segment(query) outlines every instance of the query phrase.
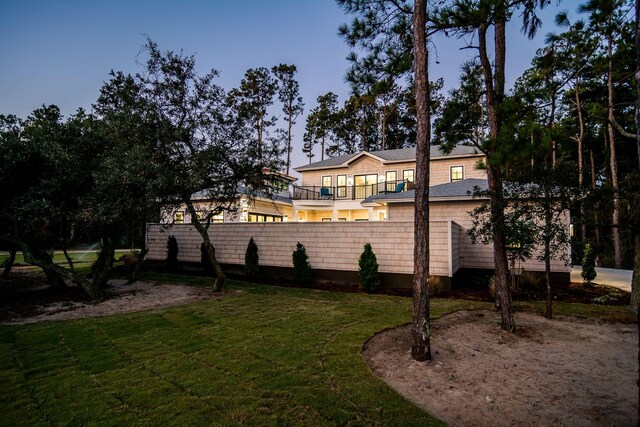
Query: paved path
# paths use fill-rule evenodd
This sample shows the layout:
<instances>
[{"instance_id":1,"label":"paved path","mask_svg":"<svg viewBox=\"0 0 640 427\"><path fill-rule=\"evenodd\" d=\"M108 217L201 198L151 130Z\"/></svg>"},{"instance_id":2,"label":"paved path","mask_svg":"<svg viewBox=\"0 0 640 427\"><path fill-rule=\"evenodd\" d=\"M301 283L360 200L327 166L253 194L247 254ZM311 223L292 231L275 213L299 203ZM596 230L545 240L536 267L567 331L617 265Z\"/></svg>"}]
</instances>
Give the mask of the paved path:
<instances>
[{"instance_id":1,"label":"paved path","mask_svg":"<svg viewBox=\"0 0 640 427\"><path fill-rule=\"evenodd\" d=\"M597 284L602 284L618 288L628 292L631 292L632 270L611 269L598 267L596 269L597 277L593 282ZM582 267L578 265L574 265L571 272L571 283L581 283L583 280L581 276Z\"/></svg>"}]
</instances>

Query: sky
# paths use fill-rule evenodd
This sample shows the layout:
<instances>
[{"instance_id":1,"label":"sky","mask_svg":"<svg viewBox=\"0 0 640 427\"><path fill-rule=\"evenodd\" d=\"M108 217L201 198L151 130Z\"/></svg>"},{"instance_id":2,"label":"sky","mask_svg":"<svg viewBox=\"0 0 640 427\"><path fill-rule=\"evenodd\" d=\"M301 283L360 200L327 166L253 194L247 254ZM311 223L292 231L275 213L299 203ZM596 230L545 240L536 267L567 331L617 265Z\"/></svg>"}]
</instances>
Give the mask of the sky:
<instances>
[{"instance_id":1,"label":"sky","mask_svg":"<svg viewBox=\"0 0 640 427\"><path fill-rule=\"evenodd\" d=\"M142 70L136 59L148 36L163 50L182 51L186 54L195 54L198 70L203 74L213 68L221 73L217 83L227 90L237 87L247 68L270 67L280 63L295 64L306 111L294 128L293 167L309 163L301 149L306 115L316 104L316 97L330 91L338 94L340 104L348 97L350 90L344 79L349 48L337 33L338 26L351 20L332 0L153 0L142 1L128 0L0 0L0 113L25 117L44 104L57 104L64 115L71 115L79 106L89 111L111 69L132 73ZM575 11L578 1L566 0L559 4L552 0L552 5L541 13L544 25L532 42L521 35L518 16L508 27L507 76L509 86L529 66L537 48L542 47L545 33L555 30L552 17L560 10ZM472 56L472 50L461 50L463 41L441 37L431 43L431 79L444 77L445 91L457 86L460 64Z\"/></svg>"}]
</instances>

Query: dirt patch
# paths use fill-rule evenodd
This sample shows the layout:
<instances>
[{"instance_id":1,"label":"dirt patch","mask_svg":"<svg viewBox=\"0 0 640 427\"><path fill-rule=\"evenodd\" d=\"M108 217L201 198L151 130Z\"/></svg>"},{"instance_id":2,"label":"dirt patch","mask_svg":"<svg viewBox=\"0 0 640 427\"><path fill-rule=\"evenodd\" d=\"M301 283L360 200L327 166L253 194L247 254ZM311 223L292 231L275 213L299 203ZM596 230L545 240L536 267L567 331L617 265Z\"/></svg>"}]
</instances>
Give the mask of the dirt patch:
<instances>
[{"instance_id":1,"label":"dirt patch","mask_svg":"<svg viewBox=\"0 0 640 427\"><path fill-rule=\"evenodd\" d=\"M375 373L398 392L435 416L454 426L480 425L484 426L547 425L573 426L608 425L636 425L636 408L638 392L637 332L634 324L607 324L571 319L550 320L521 312L515 317L519 329L514 335L501 331L499 313L464 311L445 316L433 322L432 354L435 360L425 363L414 362L410 356L411 336L410 325L381 332L368 341L362 355Z\"/></svg>"},{"instance_id":2,"label":"dirt patch","mask_svg":"<svg viewBox=\"0 0 640 427\"><path fill-rule=\"evenodd\" d=\"M211 289L177 284L163 284L139 281L131 284L122 279L111 280L102 297L96 301L89 300L80 288L73 286L63 290L51 290L40 276L26 273L12 275L10 279L4 279L0 284L0 321L4 324L21 324L52 320L63 320L102 316L180 305L195 301L221 298L240 291L227 291L214 294Z\"/></svg>"}]
</instances>

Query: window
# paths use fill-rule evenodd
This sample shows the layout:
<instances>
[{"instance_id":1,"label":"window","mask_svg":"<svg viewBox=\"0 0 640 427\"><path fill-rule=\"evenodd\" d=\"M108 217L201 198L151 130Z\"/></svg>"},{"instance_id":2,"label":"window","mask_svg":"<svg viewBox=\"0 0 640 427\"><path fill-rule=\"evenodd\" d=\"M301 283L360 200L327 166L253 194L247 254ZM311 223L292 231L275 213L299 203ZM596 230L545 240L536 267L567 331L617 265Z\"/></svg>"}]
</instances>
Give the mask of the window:
<instances>
[{"instance_id":1,"label":"window","mask_svg":"<svg viewBox=\"0 0 640 427\"><path fill-rule=\"evenodd\" d=\"M332 186L332 176L323 176L322 179L322 187L329 188L333 187Z\"/></svg>"},{"instance_id":2,"label":"window","mask_svg":"<svg viewBox=\"0 0 640 427\"><path fill-rule=\"evenodd\" d=\"M397 172L395 171L387 171L385 174L385 179L386 183L385 190L388 192L392 192L395 190L397 178Z\"/></svg>"},{"instance_id":3,"label":"window","mask_svg":"<svg viewBox=\"0 0 640 427\"><path fill-rule=\"evenodd\" d=\"M405 191L409 190L414 188L414 172L413 168L408 170L404 170L403 173L403 182L405 182Z\"/></svg>"},{"instance_id":4,"label":"window","mask_svg":"<svg viewBox=\"0 0 640 427\"><path fill-rule=\"evenodd\" d=\"M220 214L212 215L210 221L212 223L220 223L224 222L224 217L222 212L218 213ZM196 215L198 220L200 221L204 221L206 216L204 211L196 211Z\"/></svg>"},{"instance_id":5,"label":"window","mask_svg":"<svg viewBox=\"0 0 640 427\"><path fill-rule=\"evenodd\" d=\"M377 214L379 214L379 221L385 221L386 219L386 213L385 211L381 211Z\"/></svg>"},{"instance_id":6,"label":"window","mask_svg":"<svg viewBox=\"0 0 640 427\"><path fill-rule=\"evenodd\" d=\"M249 213L248 216L248 222L282 222L282 216L256 213Z\"/></svg>"},{"instance_id":7,"label":"window","mask_svg":"<svg viewBox=\"0 0 640 427\"><path fill-rule=\"evenodd\" d=\"M337 175L337 197L346 197L347 175Z\"/></svg>"},{"instance_id":8,"label":"window","mask_svg":"<svg viewBox=\"0 0 640 427\"><path fill-rule=\"evenodd\" d=\"M454 182L463 180L464 179L463 172L463 166L451 166L450 169L450 182Z\"/></svg>"},{"instance_id":9,"label":"window","mask_svg":"<svg viewBox=\"0 0 640 427\"><path fill-rule=\"evenodd\" d=\"M332 218L324 217L322 218L322 222L331 222L332 220Z\"/></svg>"},{"instance_id":10,"label":"window","mask_svg":"<svg viewBox=\"0 0 640 427\"><path fill-rule=\"evenodd\" d=\"M173 222L177 224L185 223L184 222L184 212L180 211L174 213Z\"/></svg>"},{"instance_id":11,"label":"window","mask_svg":"<svg viewBox=\"0 0 640 427\"><path fill-rule=\"evenodd\" d=\"M338 218L338 221L342 222L346 222L347 220L347 218L345 217L342 217Z\"/></svg>"},{"instance_id":12,"label":"window","mask_svg":"<svg viewBox=\"0 0 640 427\"><path fill-rule=\"evenodd\" d=\"M370 174L368 175L358 175L354 176L354 181L355 199L363 199L375 194L378 194L377 184L378 174Z\"/></svg>"}]
</instances>

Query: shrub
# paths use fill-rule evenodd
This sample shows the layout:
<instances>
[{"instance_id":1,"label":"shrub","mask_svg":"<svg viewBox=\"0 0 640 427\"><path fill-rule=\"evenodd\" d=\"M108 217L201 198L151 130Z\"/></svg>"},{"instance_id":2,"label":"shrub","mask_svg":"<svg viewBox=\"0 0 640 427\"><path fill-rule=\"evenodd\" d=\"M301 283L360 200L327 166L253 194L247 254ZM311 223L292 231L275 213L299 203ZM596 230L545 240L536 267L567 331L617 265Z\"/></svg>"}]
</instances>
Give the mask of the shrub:
<instances>
[{"instance_id":1,"label":"shrub","mask_svg":"<svg viewBox=\"0 0 640 427\"><path fill-rule=\"evenodd\" d=\"M619 296L619 295L613 292L608 294L593 298L593 302L597 304L606 305L610 305L614 304L618 302Z\"/></svg>"},{"instance_id":2,"label":"shrub","mask_svg":"<svg viewBox=\"0 0 640 427\"><path fill-rule=\"evenodd\" d=\"M520 276L518 280L519 286L521 290L526 291L534 291L539 289L539 286L542 282L542 276L533 272L525 270Z\"/></svg>"},{"instance_id":3,"label":"shrub","mask_svg":"<svg viewBox=\"0 0 640 427\"><path fill-rule=\"evenodd\" d=\"M364 244L364 250L359 259L359 274L360 284L363 290L368 293L376 292L380 284L377 259L369 243Z\"/></svg>"},{"instance_id":4,"label":"shrub","mask_svg":"<svg viewBox=\"0 0 640 427\"><path fill-rule=\"evenodd\" d=\"M207 253L206 247L206 243L202 242L200 246L201 258L201 265L203 270L206 275L212 275L214 270L210 260Z\"/></svg>"},{"instance_id":5,"label":"shrub","mask_svg":"<svg viewBox=\"0 0 640 427\"><path fill-rule=\"evenodd\" d=\"M167 242L167 250L166 267L169 272L176 272L178 264L178 256L179 250L177 241L174 236L169 236Z\"/></svg>"},{"instance_id":6,"label":"shrub","mask_svg":"<svg viewBox=\"0 0 640 427\"><path fill-rule=\"evenodd\" d=\"M488 290L491 297L495 298L496 294L496 281L495 276L491 276L488 281Z\"/></svg>"},{"instance_id":7,"label":"shrub","mask_svg":"<svg viewBox=\"0 0 640 427\"><path fill-rule=\"evenodd\" d=\"M437 296L443 293L446 289L446 285L444 281L440 276L436 276L430 275L429 278L429 296Z\"/></svg>"},{"instance_id":8,"label":"shrub","mask_svg":"<svg viewBox=\"0 0 640 427\"><path fill-rule=\"evenodd\" d=\"M119 259L119 260L123 262L123 264L125 271L129 272L133 270L133 269L136 265L138 261L138 255L136 252L132 251L122 255Z\"/></svg>"},{"instance_id":9,"label":"shrub","mask_svg":"<svg viewBox=\"0 0 640 427\"><path fill-rule=\"evenodd\" d=\"M595 268L595 255L593 249L590 244L586 244L584 250L582 261L582 270L581 275L584 280L584 285L591 285L592 281L596 278L597 274Z\"/></svg>"},{"instance_id":10,"label":"shrub","mask_svg":"<svg viewBox=\"0 0 640 427\"><path fill-rule=\"evenodd\" d=\"M245 272L248 277L254 277L258 273L259 267L259 261L258 248L253 239L251 237L245 252Z\"/></svg>"},{"instance_id":11,"label":"shrub","mask_svg":"<svg viewBox=\"0 0 640 427\"><path fill-rule=\"evenodd\" d=\"M311 282L311 266L308 259L304 245L298 242L295 250L292 255L292 259L294 271L294 278L295 282L305 286Z\"/></svg>"}]
</instances>

